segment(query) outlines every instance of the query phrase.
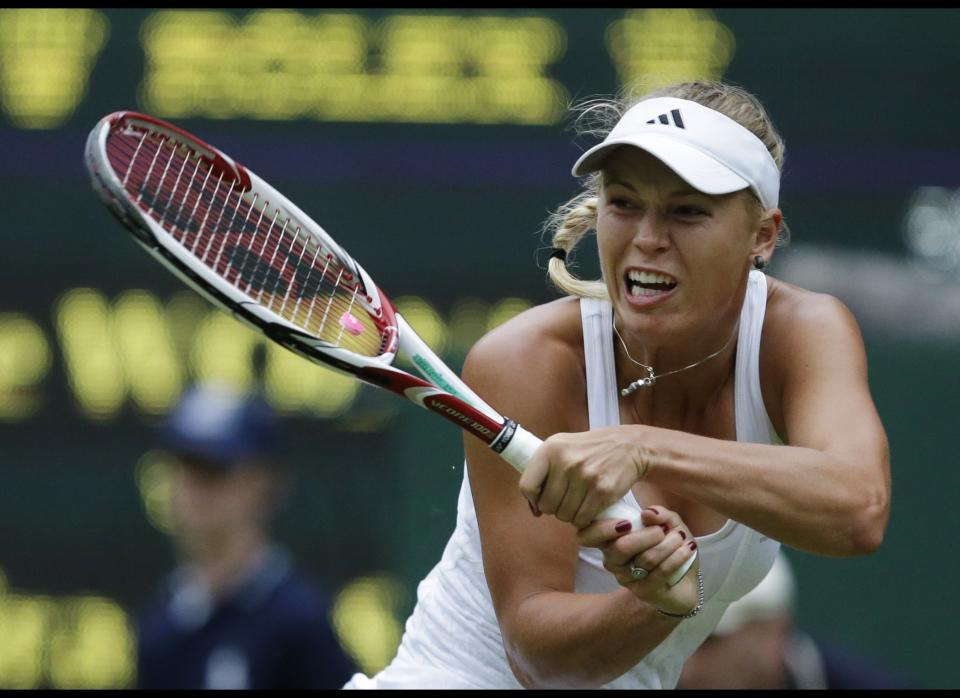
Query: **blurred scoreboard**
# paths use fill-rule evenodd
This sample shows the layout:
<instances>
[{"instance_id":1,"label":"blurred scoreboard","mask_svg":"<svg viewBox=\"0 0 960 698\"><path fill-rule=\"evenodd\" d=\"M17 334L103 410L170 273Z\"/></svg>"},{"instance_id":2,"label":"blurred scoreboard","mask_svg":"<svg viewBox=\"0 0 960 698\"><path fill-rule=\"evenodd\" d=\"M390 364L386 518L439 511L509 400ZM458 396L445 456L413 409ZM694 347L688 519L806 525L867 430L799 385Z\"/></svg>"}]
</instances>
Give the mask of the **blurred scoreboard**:
<instances>
[{"instance_id":1,"label":"blurred scoreboard","mask_svg":"<svg viewBox=\"0 0 960 698\"><path fill-rule=\"evenodd\" d=\"M954 77L960 70L954 39L960 11L651 9L577 10L0 9L0 177L9 205L0 232L7 262L0 280L0 425L41 415L111 421L130 403L140 415L162 415L188 380L220 378L248 387L254 379L249 358L256 349L267 353L264 386L278 409L327 419L349 413L358 397L356 386L327 377L300 381L301 360L272 349L210 309L132 244L93 197L80 159L86 133L105 113L132 108L173 120L222 148L274 184L339 238L406 308L415 325L455 364L478 336L516 312L554 296L544 279L542 222L547 212L576 190L568 169L583 145L569 131L569 104L636 84L651 87L676 80L721 78L745 85L762 97L788 141L782 205L798 239L900 250L905 202L917 187L957 183ZM596 260L584 251L579 260L582 274L596 273Z\"/></svg>"},{"instance_id":2,"label":"blurred scoreboard","mask_svg":"<svg viewBox=\"0 0 960 698\"><path fill-rule=\"evenodd\" d=\"M733 54L734 34L708 10L640 10L623 14L583 12L553 16L536 11L466 12L368 12L269 10L234 12L222 10L101 11L65 10L4 10L0 16L5 85L4 106L12 125L24 128L54 128L68 121L87 96L90 77L119 96L134 97L145 111L173 118L339 121L550 125L562 119L569 92L554 70L567 53L568 41L588 35L578 26L585 22L601 30L590 41L608 44L597 58L614 63L624 79L654 74L664 81L686 76L720 77ZM139 68L139 82L130 85L131 67ZM600 74L599 82L609 87L609 75Z\"/></svg>"},{"instance_id":3,"label":"blurred scoreboard","mask_svg":"<svg viewBox=\"0 0 960 698\"><path fill-rule=\"evenodd\" d=\"M1 172L10 198L22 204L2 234L14 258L0 284L7 292L0 311L0 423L17 423L41 416L113 422L129 403L138 415L162 415L189 380L223 380L248 388L255 379L251 356L264 352L262 387L278 410L331 420L355 417L359 386L274 347L212 309L129 244L90 192L80 160L83 139L96 120L108 112L130 107L186 124L279 186L338 236L386 285L419 331L456 362L480 334L549 294L535 258L535 232L546 209L569 190L568 166L573 150L561 128L570 100L578 96L577 74L589 75L593 87L609 91L635 75L655 75L662 81L691 77L720 78L734 53L734 34L708 10L544 13L538 10L459 11L162 10L0 9L0 147L22 170ZM561 69L588 35L595 58L589 71ZM476 243L485 235L498 256L476 263ZM425 212L456 235L442 234L426 223Z\"/></svg>"},{"instance_id":4,"label":"blurred scoreboard","mask_svg":"<svg viewBox=\"0 0 960 698\"><path fill-rule=\"evenodd\" d=\"M59 368L80 414L113 416L128 393L145 414L162 413L187 379L229 374L235 382L250 382L240 365L252 340L238 340L178 295L179 283L127 241L90 192L80 158L84 136L103 114L133 108L183 124L264 176L331 231L396 295L414 305L426 332L460 356L478 334L521 308L553 297L543 277L544 240L537 235L546 213L576 189L568 168L584 144L569 131L569 104L637 85L652 87L679 80L720 78L745 85L763 98L789 144L782 203L797 238L900 251L905 202L918 187L956 184L960 139L952 125L960 54L954 47L959 10L782 10L676 9L570 10L30 9L0 8L0 176L10 207L0 230L7 258L0 293L0 419L20 421L40 409L33 386ZM276 405L293 409L303 402L278 360L268 360ZM329 401L311 408L316 415L340 414L350 404L349 389L328 389ZM582 272L595 272L595 260L584 253Z\"/></svg>"},{"instance_id":5,"label":"blurred scoreboard","mask_svg":"<svg viewBox=\"0 0 960 698\"><path fill-rule=\"evenodd\" d=\"M793 139L809 140L806 135L863 142L873 134L909 142L935 142L949 131L942 118L951 113L951 80L959 59L953 41L960 10L849 9L835 10L712 10L702 8L614 10L248 10L0 9L0 88L5 126L23 129L52 129L75 123L86 125L110 109L135 107L167 118L232 120L553 126L564 119L568 100L609 92L636 81L651 86L683 79L725 77L746 85L774 106L776 119ZM835 112L845 102L863 106L863 114Z\"/></svg>"}]
</instances>

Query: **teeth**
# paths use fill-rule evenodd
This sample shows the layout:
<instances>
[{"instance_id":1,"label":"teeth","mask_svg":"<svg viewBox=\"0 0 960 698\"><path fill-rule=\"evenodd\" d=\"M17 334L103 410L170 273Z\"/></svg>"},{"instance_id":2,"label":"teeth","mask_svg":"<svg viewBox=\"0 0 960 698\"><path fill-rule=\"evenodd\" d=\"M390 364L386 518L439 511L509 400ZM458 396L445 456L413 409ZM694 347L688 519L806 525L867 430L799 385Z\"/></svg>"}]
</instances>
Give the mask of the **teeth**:
<instances>
[{"instance_id":1,"label":"teeth","mask_svg":"<svg viewBox=\"0 0 960 698\"><path fill-rule=\"evenodd\" d=\"M636 296L648 296L657 295L664 292L656 289L647 288L637 285L632 285L630 291L631 295Z\"/></svg>"},{"instance_id":2,"label":"teeth","mask_svg":"<svg viewBox=\"0 0 960 698\"><path fill-rule=\"evenodd\" d=\"M630 270L628 275L629 280L636 283L645 284L675 284L676 280L672 277L666 274L649 272L636 270Z\"/></svg>"}]
</instances>

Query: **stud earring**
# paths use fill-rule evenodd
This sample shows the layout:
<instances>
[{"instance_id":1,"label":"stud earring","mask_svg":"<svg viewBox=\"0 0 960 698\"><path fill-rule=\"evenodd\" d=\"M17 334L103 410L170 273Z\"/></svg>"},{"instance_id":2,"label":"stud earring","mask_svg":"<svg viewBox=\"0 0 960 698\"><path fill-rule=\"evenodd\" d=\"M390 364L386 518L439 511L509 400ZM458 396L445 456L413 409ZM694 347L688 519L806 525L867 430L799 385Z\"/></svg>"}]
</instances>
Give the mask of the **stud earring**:
<instances>
[{"instance_id":1,"label":"stud earring","mask_svg":"<svg viewBox=\"0 0 960 698\"><path fill-rule=\"evenodd\" d=\"M756 269L761 270L766 266L766 260L762 256L758 255L754 257L753 264Z\"/></svg>"}]
</instances>

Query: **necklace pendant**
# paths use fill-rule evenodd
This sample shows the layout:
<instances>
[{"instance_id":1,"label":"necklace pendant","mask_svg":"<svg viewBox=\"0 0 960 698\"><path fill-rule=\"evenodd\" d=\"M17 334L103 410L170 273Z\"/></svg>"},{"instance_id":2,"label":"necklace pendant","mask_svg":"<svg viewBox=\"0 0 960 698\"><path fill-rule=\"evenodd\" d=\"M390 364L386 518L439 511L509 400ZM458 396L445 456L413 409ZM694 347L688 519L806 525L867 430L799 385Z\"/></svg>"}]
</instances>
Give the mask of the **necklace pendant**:
<instances>
[{"instance_id":1,"label":"necklace pendant","mask_svg":"<svg viewBox=\"0 0 960 698\"><path fill-rule=\"evenodd\" d=\"M625 397L630 395L640 388L651 386L656 382L656 377L653 372L654 371L648 369L650 375L648 377L634 381L628 387L621 390L621 395Z\"/></svg>"},{"instance_id":2,"label":"necklace pendant","mask_svg":"<svg viewBox=\"0 0 960 698\"><path fill-rule=\"evenodd\" d=\"M654 385L657 379L653 367L636 361L630 354L622 338L614 323L613 330L619 340L628 359L635 364L647 370L648 376L642 379L638 379L620 391L622 396L629 396L641 387L648 387ZM661 377L672 375L695 367L715 357L726 349L738 334L738 325L735 325L732 333L722 348L695 363L663 373Z\"/></svg>"}]
</instances>

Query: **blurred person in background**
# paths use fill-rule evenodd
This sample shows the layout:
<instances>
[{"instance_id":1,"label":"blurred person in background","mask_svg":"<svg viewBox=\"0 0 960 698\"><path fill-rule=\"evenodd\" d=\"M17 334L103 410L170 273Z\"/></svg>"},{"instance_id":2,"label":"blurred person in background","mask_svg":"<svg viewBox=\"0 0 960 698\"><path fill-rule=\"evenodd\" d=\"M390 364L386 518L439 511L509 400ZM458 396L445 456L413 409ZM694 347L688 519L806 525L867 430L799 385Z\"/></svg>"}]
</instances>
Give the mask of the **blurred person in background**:
<instances>
[{"instance_id":1,"label":"blurred person in background","mask_svg":"<svg viewBox=\"0 0 960 698\"><path fill-rule=\"evenodd\" d=\"M261 397L236 393L222 386L201 386L188 390L172 411L161 433L161 446L172 458L172 509L174 542L181 563L163 583L158 598L138 615L138 687L146 689L319 689L340 687L355 669L330 628L328 603L315 587L293 570L289 554L271 540L270 522L284 495L287 476L279 460L279 440L275 415Z\"/></svg>"},{"instance_id":2,"label":"blurred person in background","mask_svg":"<svg viewBox=\"0 0 960 698\"><path fill-rule=\"evenodd\" d=\"M846 648L814 638L795 624L796 580L787 557L781 551L769 573L759 585L728 607L714 631L685 663L677 688L698 690L707 689L735 690L780 689L904 689L919 688L918 684L896 673L878 661Z\"/></svg>"}]
</instances>

